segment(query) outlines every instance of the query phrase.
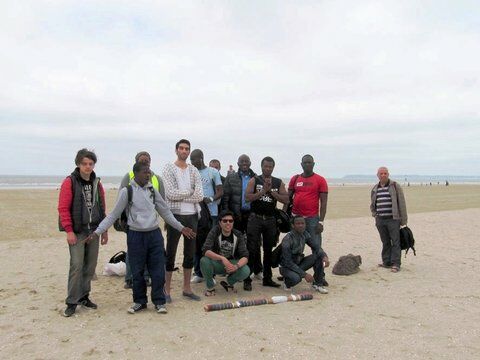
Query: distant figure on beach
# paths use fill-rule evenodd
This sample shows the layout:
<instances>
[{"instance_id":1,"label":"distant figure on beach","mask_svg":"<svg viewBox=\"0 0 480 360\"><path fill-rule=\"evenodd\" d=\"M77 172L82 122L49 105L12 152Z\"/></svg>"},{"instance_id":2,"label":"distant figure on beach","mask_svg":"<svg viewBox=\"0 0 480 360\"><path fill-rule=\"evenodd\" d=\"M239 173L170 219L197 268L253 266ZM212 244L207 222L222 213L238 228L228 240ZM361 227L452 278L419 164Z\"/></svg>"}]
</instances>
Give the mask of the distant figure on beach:
<instances>
[{"instance_id":1,"label":"distant figure on beach","mask_svg":"<svg viewBox=\"0 0 480 360\"><path fill-rule=\"evenodd\" d=\"M223 195L223 187L220 174L215 168L207 167L204 162L204 154L200 149L196 149L191 152L190 157L191 163L196 167L200 174L203 188L203 200L199 203L201 207L201 216L198 223L196 241L196 250L194 262L194 275L191 280L192 283L199 283L203 281L202 272L200 266L200 260L202 256L202 248L206 238L212 227L217 225L218 217L218 203Z\"/></svg>"},{"instance_id":2,"label":"distant figure on beach","mask_svg":"<svg viewBox=\"0 0 480 360\"><path fill-rule=\"evenodd\" d=\"M324 220L327 212L328 192L328 187L326 179L313 171L315 164L313 157L307 154L302 157L301 162L301 166L303 170L302 174L294 175L289 182L288 191L290 201L289 205L292 215L299 215L305 218L306 226L306 230L310 235L313 241L317 242L320 248L322 248L322 233L324 229ZM324 278L321 285L328 286L328 282Z\"/></svg>"},{"instance_id":3,"label":"distant figure on beach","mask_svg":"<svg viewBox=\"0 0 480 360\"><path fill-rule=\"evenodd\" d=\"M91 289L91 280L95 273L99 249L99 242L98 238L94 241L87 241L88 237L97 227L105 217L106 208L104 188L93 170L97 161L96 153L83 148L77 152L75 159L76 168L62 183L59 195L58 207L60 231L66 231L66 239L69 246L70 258L70 264L68 280L68 294L65 301L67 306L63 313L66 318L74 314L78 305L82 305L88 309L97 309L97 305L90 300L89 296ZM101 238L102 246L108 242L108 235L105 231Z\"/></svg>"},{"instance_id":4,"label":"distant figure on beach","mask_svg":"<svg viewBox=\"0 0 480 360\"><path fill-rule=\"evenodd\" d=\"M165 191L164 187L163 182L160 176L155 174L151 169L151 174L150 181L153 187L159 192L163 199L165 199ZM132 288L133 281L129 258L127 251L126 260L126 269L124 289L128 289ZM150 168L151 161L151 157L149 153L145 151L141 151L135 155L135 163L139 162L147 164ZM119 191L123 188L130 184L131 180L135 179L133 169L125 174L120 184ZM150 281L150 277L146 268L145 273L145 277L148 284Z\"/></svg>"},{"instance_id":5,"label":"distant figure on beach","mask_svg":"<svg viewBox=\"0 0 480 360\"><path fill-rule=\"evenodd\" d=\"M89 237L88 241L98 241L99 236L105 233L121 215L124 209L127 213L127 221L129 228L127 235L127 247L133 280L133 303L127 312L134 314L148 307L147 289L144 272L146 266L151 277L151 299L157 313L163 314L167 313L164 288L165 278L165 253L164 240L159 227L159 214L169 226L175 229L189 239L194 239L195 233L191 228L183 226L174 216L163 198L150 182L151 172L148 164L144 162L138 162L133 165L134 178L130 180L130 185L120 190L114 209L99 225L97 229ZM131 202L129 205L129 188L131 192Z\"/></svg>"},{"instance_id":6,"label":"distant figure on beach","mask_svg":"<svg viewBox=\"0 0 480 360\"><path fill-rule=\"evenodd\" d=\"M200 203L204 198L202 182L200 174L196 167L186 162L190 154L190 142L185 139L180 139L175 146L175 150L177 158L175 162L166 164L163 173L163 178L165 185L167 203L176 219L184 225L192 229L196 232L201 209ZM192 292L190 283L192 270L194 266L194 258L196 250L196 240L184 236L183 249L183 296L191 300L200 301L200 297ZM170 293L172 276L175 269L175 259L179 241L182 234L178 230L171 226L167 225L167 245L166 254L167 258L166 269L166 282L165 289L167 302L171 302L171 297Z\"/></svg>"},{"instance_id":7,"label":"distant figure on beach","mask_svg":"<svg viewBox=\"0 0 480 360\"><path fill-rule=\"evenodd\" d=\"M227 172L227 175L231 174L235 172L233 168L233 165L229 165L229 168Z\"/></svg>"},{"instance_id":8,"label":"distant figure on beach","mask_svg":"<svg viewBox=\"0 0 480 360\"><path fill-rule=\"evenodd\" d=\"M215 295L215 288L214 275L227 275L226 281L219 282L226 291L233 290L235 283L242 281L250 275L250 270L248 266L248 252L245 237L243 233L237 230L233 229L234 221L234 215L231 211L225 210L220 213L218 225L214 226L209 233L202 250L204 255L201 259L200 264L202 272L206 282L205 296L211 296Z\"/></svg>"},{"instance_id":9,"label":"distant figure on beach","mask_svg":"<svg viewBox=\"0 0 480 360\"><path fill-rule=\"evenodd\" d=\"M376 225L383 245L381 254L382 258L382 263L378 266L386 268L391 268L391 271L396 273L400 270L401 262L400 233L400 226L407 226L407 212L405 199L403 191L399 183L389 179L389 170L385 167L380 167L377 172L377 176L380 181L371 189L371 203L370 208L372 215L375 219Z\"/></svg>"},{"instance_id":10,"label":"distant figure on beach","mask_svg":"<svg viewBox=\"0 0 480 360\"><path fill-rule=\"evenodd\" d=\"M222 205L224 210L229 210L234 213L235 220L234 225L236 229L246 234L249 216L250 216L250 204L246 199L246 190L248 182L257 175L251 170L251 162L249 156L243 153L238 159L237 163L239 171L230 173L227 176L224 185L224 194L222 200Z\"/></svg>"},{"instance_id":11,"label":"distant figure on beach","mask_svg":"<svg viewBox=\"0 0 480 360\"><path fill-rule=\"evenodd\" d=\"M273 281L271 264L272 250L276 243L278 238L278 232L275 214L277 200L284 204L288 203L288 194L282 180L272 176L275 165L274 159L268 156L261 160L262 175L251 178L247 185L245 198L247 202L251 203L251 213L248 220L247 235L247 246L249 254L249 265L250 269L253 273L258 275L262 271L261 248L263 244L263 286L278 287L281 285ZM252 291L252 280L249 276L244 282L244 290L248 291Z\"/></svg>"},{"instance_id":12,"label":"distant figure on beach","mask_svg":"<svg viewBox=\"0 0 480 360\"><path fill-rule=\"evenodd\" d=\"M328 290L323 286L324 276L324 267L329 267L329 260L327 255L319 246L318 242L314 240L306 229L306 220L301 216L297 215L292 218L293 229L285 235L282 241L282 254L280 264L280 273L283 277L284 281L283 289L289 291L303 279L312 284L312 288L322 294L328 294ZM312 254L307 256L303 255L306 243L312 250ZM313 276L305 271L313 267Z\"/></svg>"}]
</instances>

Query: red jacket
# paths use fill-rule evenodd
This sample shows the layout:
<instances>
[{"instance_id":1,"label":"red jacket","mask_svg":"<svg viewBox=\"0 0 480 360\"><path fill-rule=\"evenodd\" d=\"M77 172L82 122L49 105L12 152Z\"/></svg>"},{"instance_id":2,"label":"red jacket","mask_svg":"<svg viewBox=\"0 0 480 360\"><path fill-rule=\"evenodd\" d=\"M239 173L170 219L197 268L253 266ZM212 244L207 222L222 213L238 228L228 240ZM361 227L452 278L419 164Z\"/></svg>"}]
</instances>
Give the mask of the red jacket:
<instances>
[{"instance_id":1,"label":"red jacket","mask_svg":"<svg viewBox=\"0 0 480 360\"><path fill-rule=\"evenodd\" d=\"M71 208L73 199L72 186L72 181L69 175L63 182L61 186L59 197L58 206L58 210L60 218L60 223L67 233L69 232L73 232L73 226L71 214ZM98 187L100 198L102 202L103 208L106 210L105 191L100 181Z\"/></svg>"}]
</instances>

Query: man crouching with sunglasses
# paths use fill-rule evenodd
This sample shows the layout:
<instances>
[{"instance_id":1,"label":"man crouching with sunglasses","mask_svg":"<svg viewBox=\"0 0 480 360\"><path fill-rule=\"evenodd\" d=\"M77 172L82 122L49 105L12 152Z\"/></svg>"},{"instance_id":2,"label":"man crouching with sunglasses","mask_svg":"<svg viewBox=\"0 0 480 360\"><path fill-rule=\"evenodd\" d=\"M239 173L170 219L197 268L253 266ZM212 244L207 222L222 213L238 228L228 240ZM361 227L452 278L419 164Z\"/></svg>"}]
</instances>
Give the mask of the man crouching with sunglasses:
<instances>
[{"instance_id":1,"label":"man crouching with sunglasses","mask_svg":"<svg viewBox=\"0 0 480 360\"><path fill-rule=\"evenodd\" d=\"M234 223L234 214L230 211L222 211L219 216L219 224L211 229L203 246L202 251L204 255L200 261L201 271L206 282L205 296L215 296L215 287L214 275L223 275L228 274L226 280L219 282L227 292L230 290L234 291L234 283L243 281L249 276L250 272L248 265L248 252L245 238L242 232L233 229Z\"/></svg>"}]
</instances>

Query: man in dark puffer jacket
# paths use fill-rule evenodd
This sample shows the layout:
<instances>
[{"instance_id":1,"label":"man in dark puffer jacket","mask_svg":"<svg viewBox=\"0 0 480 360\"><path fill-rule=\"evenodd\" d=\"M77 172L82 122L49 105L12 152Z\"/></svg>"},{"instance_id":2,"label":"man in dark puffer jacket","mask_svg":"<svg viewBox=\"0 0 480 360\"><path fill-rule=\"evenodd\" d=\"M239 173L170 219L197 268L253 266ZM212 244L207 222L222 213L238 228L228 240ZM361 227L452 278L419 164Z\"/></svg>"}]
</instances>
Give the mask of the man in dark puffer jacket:
<instances>
[{"instance_id":1,"label":"man in dark puffer jacket","mask_svg":"<svg viewBox=\"0 0 480 360\"><path fill-rule=\"evenodd\" d=\"M236 229L244 233L246 232L250 210L250 203L246 202L245 195L247 185L250 179L257 175L250 169L251 163L250 159L248 155L242 154L238 159L238 172L230 174L226 177L224 185L224 192L222 202L223 210L229 210L233 212L235 217L235 221L234 225Z\"/></svg>"}]
</instances>

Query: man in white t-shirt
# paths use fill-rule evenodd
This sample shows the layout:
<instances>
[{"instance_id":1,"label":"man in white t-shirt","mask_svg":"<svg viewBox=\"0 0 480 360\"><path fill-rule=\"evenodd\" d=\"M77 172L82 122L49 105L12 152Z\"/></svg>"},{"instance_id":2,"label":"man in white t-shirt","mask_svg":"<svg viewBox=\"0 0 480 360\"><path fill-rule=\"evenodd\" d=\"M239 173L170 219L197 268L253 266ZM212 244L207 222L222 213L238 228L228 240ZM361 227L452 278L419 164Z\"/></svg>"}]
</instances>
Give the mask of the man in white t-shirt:
<instances>
[{"instance_id":1,"label":"man in white t-shirt","mask_svg":"<svg viewBox=\"0 0 480 360\"><path fill-rule=\"evenodd\" d=\"M200 202L204 199L201 177L197 169L192 165L186 162L190 153L190 142L185 139L181 139L176 144L176 150L177 160L173 163L166 165L163 172L163 177L165 188L166 201L175 217L183 225L197 231L198 218L200 213ZM167 224L166 271L166 279L165 290L167 302L171 302L171 286L172 274L175 268L175 259L179 240L181 236L180 232ZM196 246L195 239L184 238L183 281L183 296L193 300L199 301L200 297L193 293L190 284L191 275L194 264L194 258Z\"/></svg>"}]
</instances>

